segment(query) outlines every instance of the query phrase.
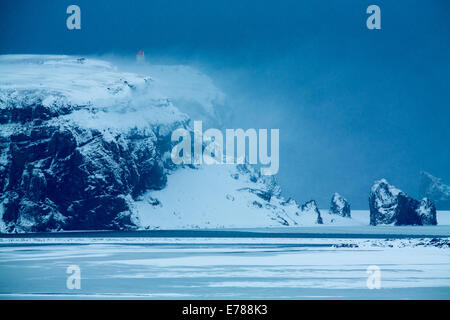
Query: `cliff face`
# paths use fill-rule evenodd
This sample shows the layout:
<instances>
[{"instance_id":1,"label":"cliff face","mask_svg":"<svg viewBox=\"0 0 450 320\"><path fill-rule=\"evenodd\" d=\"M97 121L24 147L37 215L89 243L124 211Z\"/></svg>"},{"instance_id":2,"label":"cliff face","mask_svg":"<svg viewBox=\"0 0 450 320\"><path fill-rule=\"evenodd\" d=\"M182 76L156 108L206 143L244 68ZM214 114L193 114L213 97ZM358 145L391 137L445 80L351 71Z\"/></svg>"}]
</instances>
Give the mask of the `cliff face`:
<instances>
[{"instance_id":1,"label":"cliff face","mask_svg":"<svg viewBox=\"0 0 450 320\"><path fill-rule=\"evenodd\" d=\"M37 231L52 229L119 229L133 225L129 213L129 197L134 197L149 189L158 189L165 186L166 176L162 156L169 146L166 141L169 137L150 131L111 132L81 127L73 123L50 124L46 121L38 124L34 121L29 123L20 122L21 128L7 137L2 137L1 146L2 157L7 159L1 170L2 197L4 209L3 219L6 224L23 226L24 230Z\"/></svg>"},{"instance_id":2,"label":"cliff face","mask_svg":"<svg viewBox=\"0 0 450 320\"><path fill-rule=\"evenodd\" d=\"M192 130L189 116L173 105L172 101L187 102L184 108L188 113L194 104L198 116L210 121L216 116L215 103L224 97L206 77L189 68L155 67L157 79L130 73L118 72L112 65L103 61L63 56L0 56L0 232L30 232L72 230L120 230L140 228L168 228L254 227L308 225L336 223L348 225L349 219L328 215L322 217L314 200L301 207L292 199L286 200L281 195L279 186L273 177L261 176L258 170L248 165L188 166L175 166L169 157L172 149L171 135L174 129L181 127ZM186 94L192 91L192 100Z\"/></svg>"},{"instance_id":3,"label":"cliff face","mask_svg":"<svg viewBox=\"0 0 450 320\"><path fill-rule=\"evenodd\" d=\"M162 156L170 150L170 135L172 128L186 125L188 118L171 105L167 100L147 98L145 106L137 106L132 103L134 97L149 89L150 79L116 72L111 66L99 61L89 61L66 57L24 57L18 60L13 57L0 59L3 67L0 94L0 178L2 217L5 231L36 231L88 229L128 229L136 226L130 205L133 199L147 190L163 188L166 182L166 169ZM149 119L144 123L136 115L146 115ZM14 70L14 74L4 74L9 70ZM124 108L128 108L130 112L124 113ZM33 78L39 75L42 79ZM135 123L129 126L126 122Z\"/></svg>"}]
</instances>

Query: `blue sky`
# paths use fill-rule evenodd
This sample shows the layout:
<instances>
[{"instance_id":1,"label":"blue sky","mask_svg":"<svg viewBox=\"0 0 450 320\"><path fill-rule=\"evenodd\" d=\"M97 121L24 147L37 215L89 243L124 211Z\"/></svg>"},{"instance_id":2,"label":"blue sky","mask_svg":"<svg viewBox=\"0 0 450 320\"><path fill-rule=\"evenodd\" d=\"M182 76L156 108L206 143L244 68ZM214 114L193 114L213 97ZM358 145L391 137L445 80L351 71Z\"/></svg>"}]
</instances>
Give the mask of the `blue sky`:
<instances>
[{"instance_id":1,"label":"blue sky","mask_svg":"<svg viewBox=\"0 0 450 320\"><path fill-rule=\"evenodd\" d=\"M50 53L133 56L141 48L154 60L193 64L212 76L218 85L228 94L231 117L228 127L280 128L280 172L278 178L285 192L301 201L316 199L321 207L326 207L333 192L337 191L349 198L355 208L366 208L369 189L373 181L383 177L412 195L417 195L420 171L425 170L450 182L450 124L450 2L445 0L373 1L342 0L328 1L243 1L207 0L187 1L161 0L139 1L19 0L0 2L0 53ZM82 30L67 31L65 10L70 3L80 5L82 13ZM381 7L382 30L367 30L365 9L372 3Z\"/></svg>"}]
</instances>

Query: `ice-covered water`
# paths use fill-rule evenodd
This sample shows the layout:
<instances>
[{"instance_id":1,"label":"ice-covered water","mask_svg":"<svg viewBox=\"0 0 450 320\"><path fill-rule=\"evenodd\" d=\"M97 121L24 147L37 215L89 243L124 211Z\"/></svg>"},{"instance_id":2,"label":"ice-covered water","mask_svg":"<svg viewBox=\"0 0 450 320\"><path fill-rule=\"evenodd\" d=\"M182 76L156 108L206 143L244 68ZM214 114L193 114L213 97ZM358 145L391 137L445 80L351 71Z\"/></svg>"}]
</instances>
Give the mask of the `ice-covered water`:
<instances>
[{"instance_id":1,"label":"ice-covered water","mask_svg":"<svg viewBox=\"0 0 450 320\"><path fill-rule=\"evenodd\" d=\"M216 237L188 238L171 237L155 238L144 237L108 238L79 237L75 238L28 238L0 239L0 299L69 298L137 298L164 299L312 299L321 298L344 299L415 299L450 298L450 249L421 245L422 239L400 239L387 242L382 239L290 238L220 238ZM68 265L78 265L81 271L81 289L66 289L67 271ZM366 283L368 275L367 266L376 265L381 269L381 289L368 289ZM359 247L344 247L347 243Z\"/></svg>"}]
</instances>

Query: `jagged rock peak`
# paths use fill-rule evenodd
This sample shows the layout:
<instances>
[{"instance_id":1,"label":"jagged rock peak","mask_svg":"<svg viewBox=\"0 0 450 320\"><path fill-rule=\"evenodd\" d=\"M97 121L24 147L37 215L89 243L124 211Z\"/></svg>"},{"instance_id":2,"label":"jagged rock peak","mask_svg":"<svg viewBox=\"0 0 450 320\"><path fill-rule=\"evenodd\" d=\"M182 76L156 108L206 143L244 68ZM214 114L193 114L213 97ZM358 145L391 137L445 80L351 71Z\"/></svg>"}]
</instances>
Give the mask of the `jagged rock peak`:
<instances>
[{"instance_id":1,"label":"jagged rock peak","mask_svg":"<svg viewBox=\"0 0 450 320\"><path fill-rule=\"evenodd\" d=\"M405 193L391 185L384 179L382 179L375 182L371 189L369 197L370 219L370 225L377 225L381 224L392 225L433 225L437 224L436 217L436 211L433 203L428 199L424 199L421 201L414 199Z\"/></svg>"},{"instance_id":2,"label":"jagged rock peak","mask_svg":"<svg viewBox=\"0 0 450 320\"><path fill-rule=\"evenodd\" d=\"M339 215L343 217L351 217L351 213L350 204L345 198L338 193L334 193L331 199L330 210L329 209L330 214L335 214Z\"/></svg>"},{"instance_id":3,"label":"jagged rock peak","mask_svg":"<svg viewBox=\"0 0 450 320\"><path fill-rule=\"evenodd\" d=\"M323 224L323 220L320 214L317 204L315 200L310 200L302 205L301 208L302 213L312 213L317 215L317 224Z\"/></svg>"}]
</instances>

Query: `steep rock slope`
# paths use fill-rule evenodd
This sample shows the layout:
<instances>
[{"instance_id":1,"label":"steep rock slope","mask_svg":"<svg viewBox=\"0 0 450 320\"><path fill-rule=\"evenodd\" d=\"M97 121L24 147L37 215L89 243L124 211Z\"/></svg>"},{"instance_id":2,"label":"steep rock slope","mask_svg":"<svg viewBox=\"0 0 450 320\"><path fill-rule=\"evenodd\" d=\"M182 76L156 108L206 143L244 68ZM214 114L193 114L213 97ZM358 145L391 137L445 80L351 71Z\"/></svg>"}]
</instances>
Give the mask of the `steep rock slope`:
<instances>
[{"instance_id":1,"label":"steep rock slope","mask_svg":"<svg viewBox=\"0 0 450 320\"><path fill-rule=\"evenodd\" d=\"M154 99L148 93L152 79L131 74L118 73L111 65L101 61L61 56L2 56L0 60L2 67L0 73L0 197L3 228L6 232L90 229L122 229L135 227L130 206L133 198L149 189L158 189L164 187L166 180L163 156L170 149L170 134L174 127L187 125L188 117L180 112L166 99ZM145 95L145 103L135 103L140 100Z\"/></svg>"}]
</instances>

